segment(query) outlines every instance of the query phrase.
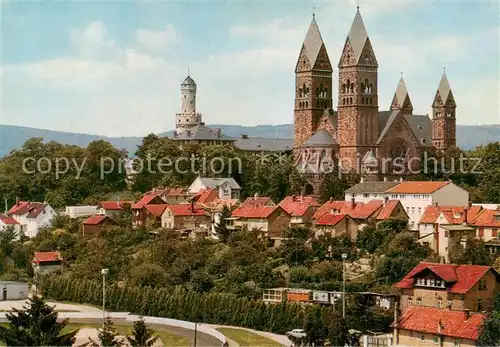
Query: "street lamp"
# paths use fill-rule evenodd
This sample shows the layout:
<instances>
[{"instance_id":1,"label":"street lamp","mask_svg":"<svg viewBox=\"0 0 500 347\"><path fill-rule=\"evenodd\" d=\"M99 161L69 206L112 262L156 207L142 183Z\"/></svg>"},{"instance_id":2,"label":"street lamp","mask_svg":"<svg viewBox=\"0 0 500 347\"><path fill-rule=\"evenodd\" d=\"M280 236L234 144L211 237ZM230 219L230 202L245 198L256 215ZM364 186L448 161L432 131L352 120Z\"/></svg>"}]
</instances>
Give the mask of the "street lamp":
<instances>
[{"instance_id":1,"label":"street lamp","mask_svg":"<svg viewBox=\"0 0 500 347\"><path fill-rule=\"evenodd\" d=\"M195 324L194 335L194 347L198 346L197 345L197 328L198 324L197 322L193 323Z\"/></svg>"},{"instance_id":2,"label":"street lamp","mask_svg":"<svg viewBox=\"0 0 500 347\"><path fill-rule=\"evenodd\" d=\"M105 268L106 269L102 269L101 272L103 280L103 296L102 309L103 313L102 322L102 327L104 330L105 320L106 316L105 311L106 291L105 293L106 281L106 276L109 272L109 269Z\"/></svg>"},{"instance_id":3,"label":"street lamp","mask_svg":"<svg viewBox=\"0 0 500 347\"><path fill-rule=\"evenodd\" d=\"M346 271L345 265L345 261L347 257L347 254L345 253L342 254L343 272L343 318L345 319L346 304L345 299L345 269Z\"/></svg>"}]
</instances>

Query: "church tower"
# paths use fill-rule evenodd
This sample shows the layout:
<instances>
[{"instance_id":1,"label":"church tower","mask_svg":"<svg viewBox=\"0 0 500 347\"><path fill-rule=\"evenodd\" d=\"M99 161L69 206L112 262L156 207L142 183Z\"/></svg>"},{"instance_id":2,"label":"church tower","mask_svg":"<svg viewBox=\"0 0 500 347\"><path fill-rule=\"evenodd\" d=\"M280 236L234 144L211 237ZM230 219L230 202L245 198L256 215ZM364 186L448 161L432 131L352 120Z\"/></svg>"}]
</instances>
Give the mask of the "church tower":
<instances>
[{"instance_id":1,"label":"church tower","mask_svg":"<svg viewBox=\"0 0 500 347\"><path fill-rule=\"evenodd\" d=\"M406 114L413 114L413 108L403 77L401 77L394 95L390 110L402 110Z\"/></svg>"},{"instance_id":2,"label":"church tower","mask_svg":"<svg viewBox=\"0 0 500 347\"><path fill-rule=\"evenodd\" d=\"M326 109L332 108L332 67L314 15L302 46L296 66L295 70L296 78L296 85L294 112L294 148L297 149L315 132L320 118Z\"/></svg>"},{"instance_id":3,"label":"church tower","mask_svg":"<svg viewBox=\"0 0 500 347\"><path fill-rule=\"evenodd\" d=\"M432 140L434 147L438 150L446 150L447 148L456 146L456 104L445 72L443 74L432 106L433 110L432 125L433 123L432 134Z\"/></svg>"},{"instance_id":4,"label":"church tower","mask_svg":"<svg viewBox=\"0 0 500 347\"><path fill-rule=\"evenodd\" d=\"M176 123L176 129L175 134L178 135L188 132L193 128L201 123L201 113L196 113L196 89L197 87L195 81L188 75L185 79L181 84L181 109L180 113L177 113L175 121Z\"/></svg>"},{"instance_id":5,"label":"church tower","mask_svg":"<svg viewBox=\"0 0 500 347\"><path fill-rule=\"evenodd\" d=\"M343 168L359 169L358 163L369 150L373 150L379 135L378 94L378 64L358 7L352 26L345 42L339 65L339 77L338 118L338 139L340 147L340 156L343 160Z\"/></svg>"}]
</instances>

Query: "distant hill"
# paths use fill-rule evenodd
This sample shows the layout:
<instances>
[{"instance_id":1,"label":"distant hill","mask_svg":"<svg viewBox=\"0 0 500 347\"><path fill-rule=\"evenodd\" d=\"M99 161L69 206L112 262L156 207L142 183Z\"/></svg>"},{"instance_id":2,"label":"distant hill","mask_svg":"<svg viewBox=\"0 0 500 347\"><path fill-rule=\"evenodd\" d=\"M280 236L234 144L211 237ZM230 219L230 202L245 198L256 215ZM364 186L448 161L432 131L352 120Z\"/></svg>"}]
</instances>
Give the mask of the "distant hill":
<instances>
[{"instance_id":1,"label":"distant hill","mask_svg":"<svg viewBox=\"0 0 500 347\"><path fill-rule=\"evenodd\" d=\"M110 137L95 135L63 132L17 126L5 125L0 125L0 157L4 156L14 149L21 147L26 140L33 137L42 137L46 141L53 141L85 147L92 141L101 139L108 141L118 148L124 149L133 154L142 141L142 137ZM500 140L500 125L457 125L457 137L458 145L463 149L471 149L483 144ZM213 124L208 126L221 128L223 133L235 137L239 137L243 134L253 137L274 138L293 138L293 124L250 126L228 125ZM164 133L157 134L161 136L172 136L172 131Z\"/></svg>"}]
</instances>

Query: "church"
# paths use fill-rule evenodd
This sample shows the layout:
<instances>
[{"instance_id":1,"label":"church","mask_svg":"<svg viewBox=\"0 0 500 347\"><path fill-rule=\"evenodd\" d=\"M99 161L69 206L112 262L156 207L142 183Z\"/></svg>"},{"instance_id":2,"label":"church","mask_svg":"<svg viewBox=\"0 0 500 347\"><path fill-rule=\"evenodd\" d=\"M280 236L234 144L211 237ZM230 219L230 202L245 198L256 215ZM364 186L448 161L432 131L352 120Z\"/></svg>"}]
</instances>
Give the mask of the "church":
<instances>
[{"instance_id":1,"label":"church","mask_svg":"<svg viewBox=\"0 0 500 347\"><path fill-rule=\"evenodd\" d=\"M293 152L297 167L305 173L310 183L306 188L308 194L315 193L325 172L331 172L333 165L343 171L356 171L371 180L378 180L388 176L393 177L397 170L400 175L407 173L412 169L418 170L420 163L412 158L420 158L424 151L442 151L456 145L456 106L447 75L443 73L432 104L432 119L427 115L413 114L413 107L402 76L398 84L389 110L380 111L378 96L378 66L377 59L358 7L350 30L347 36L338 66L338 91L337 110L333 109L333 89L332 80L333 68L324 42L314 15L301 49L295 69L294 137Z\"/></svg>"}]
</instances>

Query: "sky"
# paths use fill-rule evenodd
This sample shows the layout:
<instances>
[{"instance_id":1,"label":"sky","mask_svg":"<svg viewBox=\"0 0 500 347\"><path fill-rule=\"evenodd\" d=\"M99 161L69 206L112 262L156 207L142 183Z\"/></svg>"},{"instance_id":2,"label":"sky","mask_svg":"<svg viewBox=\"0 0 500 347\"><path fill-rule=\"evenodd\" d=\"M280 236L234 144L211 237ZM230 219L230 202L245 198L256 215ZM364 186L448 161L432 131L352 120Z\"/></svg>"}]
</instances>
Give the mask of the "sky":
<instances>
[{"instance_id":1,"label":"sky","mask_svg":"<svg viewBox=\"0 0 500 347\"><path fill-rule=\"evenodd\" d=\"M296 62L314 12L331 61L335 70L356 10L357 1L102 1L0 0L2 7L1 123L54 130L116 136L141 136L173 129L175 113L180 109L180 84L188 72L197 84L197 110L207 124L238 124L243 125L284 124L293 123L294 71ZM431 105L445 66L457 106L457 124L500 124L500 41L499 4L495 1L361 1L360 10L379 64L379 110L388 110L402 72L416 114L431 114ZM334 86L339 72L334 71Z\"/></svg>"}]
</instances>

